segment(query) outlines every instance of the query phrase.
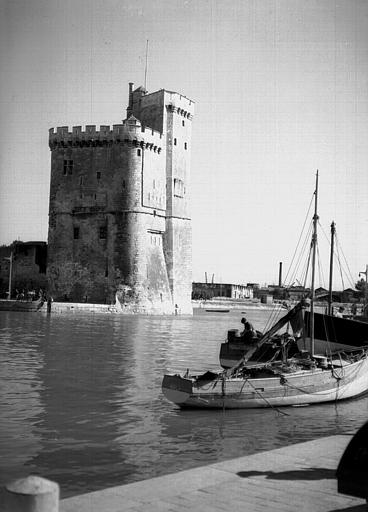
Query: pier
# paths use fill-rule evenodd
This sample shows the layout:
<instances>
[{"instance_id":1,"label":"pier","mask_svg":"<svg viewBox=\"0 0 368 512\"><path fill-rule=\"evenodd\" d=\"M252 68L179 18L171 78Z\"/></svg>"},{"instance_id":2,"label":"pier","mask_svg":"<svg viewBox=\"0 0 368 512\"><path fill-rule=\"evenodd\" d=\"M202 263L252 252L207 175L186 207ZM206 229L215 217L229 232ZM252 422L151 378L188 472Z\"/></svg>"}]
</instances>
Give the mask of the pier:
<instances>
[{"instance_id":1,"label":"pier","mask_svg":"<svg viewBox=\"0 0 368 512\"><path fill-rule=\"evenodd\" d=\"M367 510L364 500L337 493L336 468L345 449L352 437L351 435L336 435L239 458L142 481L65 499L60 502L60 512L143 512L173 512L190 511L212 512L228 510L234 512L261 512L265 511L292 512L362 512Z\"/></svg>"}]
</instances>

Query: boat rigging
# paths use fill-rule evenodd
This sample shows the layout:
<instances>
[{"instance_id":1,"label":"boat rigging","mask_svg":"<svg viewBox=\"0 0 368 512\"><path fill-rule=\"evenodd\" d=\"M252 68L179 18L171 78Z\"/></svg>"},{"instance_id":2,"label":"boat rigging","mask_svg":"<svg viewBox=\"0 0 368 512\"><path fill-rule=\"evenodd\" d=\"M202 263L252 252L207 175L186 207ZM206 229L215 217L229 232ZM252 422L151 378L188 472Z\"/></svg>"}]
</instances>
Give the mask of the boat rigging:
<instances>
[{"instance_id":1,"label":"boat rigging","mask_svg":"<svg viewBox=\"0 0 368 512\"><path fill-rule=\"evenodd\" d=\"M329 402L358 396L368 390L368 324L321 314L315 312L315 274L317 247L318 201L318 172L317 170L314 201L313 229L309 257L312 261L311 291L309 300L302 300L245 351L244 355L229 368L220 373L206 372L200 376L192 375L187 371L184 376L166 374L163 379L162 389L166 398L182 408L237 408L274 407ZM265 347L269 343L277 348L267 360L261 362L253 361L252 357ZM288 356L285 347L292 345L297 346L297 351ZM292 333L277 334L287 324L291 325Z\"/></svg>"}]
</instances>

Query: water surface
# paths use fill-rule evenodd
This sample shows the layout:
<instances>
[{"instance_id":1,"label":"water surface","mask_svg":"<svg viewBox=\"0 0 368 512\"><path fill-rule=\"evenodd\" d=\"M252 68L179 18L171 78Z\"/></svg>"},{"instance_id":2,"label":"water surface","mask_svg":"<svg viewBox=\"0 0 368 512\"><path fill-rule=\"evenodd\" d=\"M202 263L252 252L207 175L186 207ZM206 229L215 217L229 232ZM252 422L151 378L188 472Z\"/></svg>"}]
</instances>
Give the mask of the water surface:
<instances>
[{"instance_id":1,"label":"water surface","mask_svg":"<svg viewBox=\"0 0 368 512\"><path fill-rule=\"evenodd\" d=\"M228 329L240 327L241 311L215 314L196 311L193 317L160 317L93 314L56 314L49 317L42 313L0 312L0 485L14 478L36 473L59 482L64 497L169 473L318 437L355 431L368 419L368 397L335 404L283 409L288 415L270 409L222 411L182 411L165 399L160 391L164 372L219 370L218 351ZM248 316L256 328L262 330L269 314L250 310Z\"/></svg>"}]
</instances>

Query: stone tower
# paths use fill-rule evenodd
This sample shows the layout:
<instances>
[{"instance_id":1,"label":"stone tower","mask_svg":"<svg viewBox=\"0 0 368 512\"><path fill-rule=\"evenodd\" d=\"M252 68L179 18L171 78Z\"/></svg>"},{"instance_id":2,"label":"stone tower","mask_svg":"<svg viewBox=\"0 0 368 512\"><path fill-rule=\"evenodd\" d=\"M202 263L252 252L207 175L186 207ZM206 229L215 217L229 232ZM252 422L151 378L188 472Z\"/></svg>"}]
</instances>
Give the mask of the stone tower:
<instances>
[{"instance_id":1,"label":"stone tower","mask_svg":"<svg viewBox=\"0 0 368 512\"><path fill-rule=\"evenodd\" d=\"M191 127L194 105L192 101L177 93L162 90L149 94L141 87L135 90L130 83L127 118L121 125L101 126L98 132L95 126L74 127L70 133L67 126L49 130L49 143L51 154L51 182L50 189L48 271L49 290L55 300L67 299L72 301L115 302L123 312L170 313L191 313L191 221L189 215L189 192Z\"/></svg>"}]
</instances>

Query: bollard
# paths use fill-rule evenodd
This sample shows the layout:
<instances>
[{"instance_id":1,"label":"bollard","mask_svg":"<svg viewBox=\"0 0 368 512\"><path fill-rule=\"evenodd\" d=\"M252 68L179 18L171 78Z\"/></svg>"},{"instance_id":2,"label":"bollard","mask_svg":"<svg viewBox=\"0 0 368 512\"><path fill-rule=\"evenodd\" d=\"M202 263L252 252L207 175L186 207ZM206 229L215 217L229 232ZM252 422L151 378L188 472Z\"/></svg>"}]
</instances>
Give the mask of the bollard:
<instances>
[{"instance_id":1,"label":"bollard","mask_svg":"<svg viewBox=\"0 0 368 512\"><path fill-rule=\"evenodd\" d=\"M56 483L38 476L30 476L16 480L6 485L3 490L2 497L3 505L2 512L58 512L59 508L59 485Z\"/></svg>"}]
</instances>

